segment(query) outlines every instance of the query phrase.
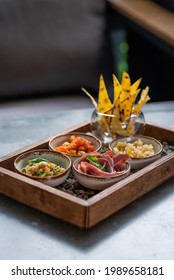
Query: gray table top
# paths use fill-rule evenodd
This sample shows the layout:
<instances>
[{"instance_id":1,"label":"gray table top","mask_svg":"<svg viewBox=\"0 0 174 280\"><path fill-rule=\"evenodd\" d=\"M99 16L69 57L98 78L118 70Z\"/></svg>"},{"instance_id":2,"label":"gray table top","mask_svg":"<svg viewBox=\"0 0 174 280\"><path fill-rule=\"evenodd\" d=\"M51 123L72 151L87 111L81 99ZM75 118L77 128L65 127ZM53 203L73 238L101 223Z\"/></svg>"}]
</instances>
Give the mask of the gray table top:
<instances>
[{"instance_id":1,"label":"gray table top","mask_svg":"<svg viewBox=\"0 0 174 280\"><path fill-rule=\"evenodd\" d=\"M94 227L88 230L80 230L70 225L10 199L4 196L0 195L0 260L19 259L81 259L113 259L117 260L130 259L174 259L174 180L173 178L168 181L100 223ZM38 140L43 139L90 118L93 109L86 109L84 110L75 110L63 112L56 112L34 115L30 115L14 117L14 116L5 117L0 119L0 158L15 150L26 146ZM174 101L170 102L166 102L150 103L144 106L145 120L174 128Z\"/></svg>"}]
</instances>

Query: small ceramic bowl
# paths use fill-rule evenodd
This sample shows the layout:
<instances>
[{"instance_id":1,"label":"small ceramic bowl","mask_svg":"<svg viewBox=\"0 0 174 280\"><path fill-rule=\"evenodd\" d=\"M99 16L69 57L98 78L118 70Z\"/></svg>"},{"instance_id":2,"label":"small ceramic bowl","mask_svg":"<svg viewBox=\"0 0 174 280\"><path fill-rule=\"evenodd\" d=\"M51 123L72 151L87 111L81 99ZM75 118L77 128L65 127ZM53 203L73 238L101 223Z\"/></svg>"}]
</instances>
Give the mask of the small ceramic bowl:
<instances>
[{"instance_id":1,"label":"small ceramic bowl","mask_svg":"<svg viewBox=\"0 0 174 280\"><path fill-rule=\"evenodd\" d=\"M55 187L63 183L67 178L71 170L71 161L69 157L60 153L48 150L42 149L38 150L35 150L27 152L24 153L17 157L14 162L15 171L20 174L25 176L31 179L33 179L42 183L50 186ZM28 163L29 160L38 159L42 158L61 167L65 169L61 174L57 175L51 175L42 177L40 176L26 175L22 170Z\"/></svg>"},{"instance_id":2,"label":"small ceramic bowl","mask_svg":"<svg viewBox=\"0 0 174 280\"><path fill-rule=\"evenodd\" d=\"M101 150L102 145L101 141L94 136L90 134L77 132L72 132L74 133L70 133L58 135L49 140L49 149L52 150L57 151L56 148L61 146L62 145L66 142L69 142L70 137L73 136L77 137L81 137L91 142L91 144L95 147L94 152L97 152ZM63 152L71 159L72 163L73 162L82 155L75 155L68 153Z\"/></svg>"},{"instance_id":3,"label":"small ceramic bowl","mask_svg":"<svg viewBox=\"0 0 174 280\"><path fill-rule=\"evenodd\" d=\"M142 144L152 145L154 151L154 155L152 155L145 157L134 157L130 155L130 159L129 161L131 165L131 168L137 170L141 169L146 166L152 163L161 157L162 152L163 148L162 144L157 140L154 138L142 135L138 135L133 137L128 137L118 138L110 142L108 146L109 146L109 149L117 154L117 151L114 149L118 143L119 142L129 143L133 143L136 141L140 140L144 143ZM119 153L121 153L120 151Z\"/></svg>"},{"instance_id":4,"label":"small ceramic bowl","mask_svg":"<svg viewBox=\"0 0 174 280\"><path fill-rule=\"evenodd\" d=\"M75 177L78 182L83 186L89 189L100 191L105 189L116 183L125 178L130 174L131 168L130 164L127 161L125 171L122 175L118 175L113 177L103 177L91 175L86 174L79 171L78 167L79 161L80 163L81 158L80 158L78 159L72 163L72 169Z\"/></svg>"}]
</instances>

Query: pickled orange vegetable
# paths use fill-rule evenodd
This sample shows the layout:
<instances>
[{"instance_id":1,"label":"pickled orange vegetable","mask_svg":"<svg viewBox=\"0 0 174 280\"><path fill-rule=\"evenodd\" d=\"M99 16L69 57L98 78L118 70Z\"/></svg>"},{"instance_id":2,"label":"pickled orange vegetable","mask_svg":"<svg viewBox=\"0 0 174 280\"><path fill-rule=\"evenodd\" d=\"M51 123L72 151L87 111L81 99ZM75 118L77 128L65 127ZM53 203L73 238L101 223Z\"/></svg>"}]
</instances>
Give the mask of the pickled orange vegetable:
<instances>
[{"instance_id":1,"label":"pickled orange vegetable","mask_svg":"<svg viewBox=\"0 0 174 280\"><path fill-rule=\"evenodd\" d=\"M84 137L72 135L68 140L69 141L64 142L61 146L56 147L56 150L59 152L68 154L73 155L79 155L79 156L85 153L94 152L96 148L95 147L90 140L85 139Z\"/></svg>"}]
</instances>

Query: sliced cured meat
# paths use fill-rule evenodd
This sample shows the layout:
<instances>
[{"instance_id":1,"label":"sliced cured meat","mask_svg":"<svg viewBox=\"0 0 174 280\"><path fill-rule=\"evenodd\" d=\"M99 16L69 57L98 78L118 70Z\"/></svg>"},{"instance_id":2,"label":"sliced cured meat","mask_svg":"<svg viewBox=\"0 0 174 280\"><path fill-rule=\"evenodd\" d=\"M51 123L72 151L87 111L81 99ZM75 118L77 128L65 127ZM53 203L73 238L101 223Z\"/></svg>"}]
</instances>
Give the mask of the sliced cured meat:
<instances>
[{"instance_id":1,"label":"sliced cured meat","mask_svg":"<svg viewBox=\"0 0 174 280\"><path fill-rule=\"evenodd\" d=\"M124 164L129 160L129 156L128 156L125 154L117 154L119 155L115 155L113 158L114 164L114 169L117 169L117 166L120 166Z\"/></svg>"},{"instance_id":2,"label":"sliced cured meat","mask_svg":"<svg viewBox=\"0 0 174 280\"><path fill-rule=\"evenodd\" d=\"M99 165L100 164L103 168L104 170L105 168L105 171L110 173L113 172L114 172L114 164L110 162L107 158L103 157L102 157L98 158Z\"/></svg>"},{"instance_id":3,"label":"sliced cured meat","mask_svg":"<svg viewBox=\"0 0 174 280\"><path fill-rule=\"evenodd\" d=\"M83 170L83 173L90 175L93 175L103 177L110 177L118 175L120 175L120 172L116 172L116 171L110 173L108 172L103 171L99 169L91 164L87 162L81 162L81 170Z\"/></svg>"},{"instance_id":4,"label":"sliced cured meat","mask_svg":"<svg viewBox=\"0 0 174 280\"><path fill-rule=\"evenodd\" d=\"M123 154L115 155L112 151L108 151L103 154L97 153L88 154L84 154L80 159L77 168L80 172L90 175L98 176L107 178L108 177L119 176L120 174L124 174L127 168L126 164L129 159L128 155Z\"/></svg>"}]
</instances>

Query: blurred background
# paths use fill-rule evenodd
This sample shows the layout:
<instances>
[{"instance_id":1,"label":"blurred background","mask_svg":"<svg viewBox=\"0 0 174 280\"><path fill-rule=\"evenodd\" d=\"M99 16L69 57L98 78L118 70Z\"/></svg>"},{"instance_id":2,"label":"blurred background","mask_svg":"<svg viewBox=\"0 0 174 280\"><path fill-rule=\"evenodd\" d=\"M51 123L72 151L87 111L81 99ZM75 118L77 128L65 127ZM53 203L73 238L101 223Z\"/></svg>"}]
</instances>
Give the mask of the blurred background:
<instances>
[{"instance_id":1,"label":"blurred background","mask_svg":"<svg viewBox=\"0 0 174 280\"><path fill-rule=\"evenodd\" d=\"M88 108L93 106L87 96L82 92L81 87L85 88L97 99L100 74L103 74L111 99L113 94L112 87L112 76L113 72L120 79L123 71L127 71L130 75L132 82L142 77L141 87L149 86L151 101L159 101L174 100L173 94L174 82L173 76L174 54L174 45L167 43L126 17L109 4L115 1L91 0L62 1L58 0L0 0L0 108L1 114L9 113L16 109L16 113L26 112L57 110L62 110L70 108ZM146 0L166 11L171 19L173 18L174 6L174 0ZM130 6L135 1L129 0ZM127 2L122 0L118 2Z\"/></svg>"}]
</instances>

